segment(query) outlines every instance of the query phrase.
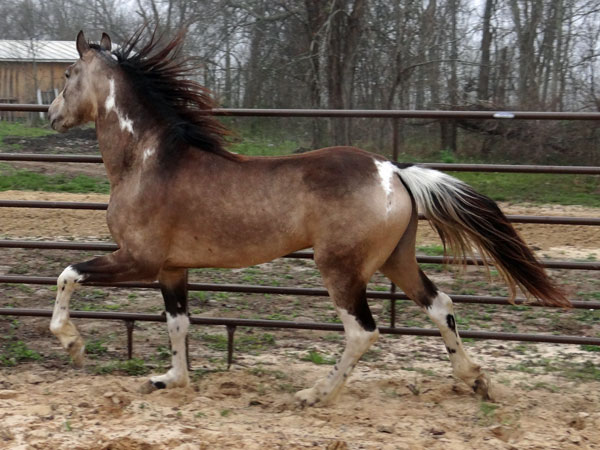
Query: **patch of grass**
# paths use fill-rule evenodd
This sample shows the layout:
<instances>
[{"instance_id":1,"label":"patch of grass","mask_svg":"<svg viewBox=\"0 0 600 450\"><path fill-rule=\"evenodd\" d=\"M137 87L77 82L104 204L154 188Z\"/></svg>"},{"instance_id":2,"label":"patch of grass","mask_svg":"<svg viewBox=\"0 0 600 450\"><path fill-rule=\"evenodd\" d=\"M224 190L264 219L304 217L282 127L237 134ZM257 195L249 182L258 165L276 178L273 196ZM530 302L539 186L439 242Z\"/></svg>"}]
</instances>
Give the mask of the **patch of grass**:
<instances>
[{"instance_id":1,"label":"patch of grass","mask_svg":"<svg viewBox=\"0 0 600 450\"><path fill-rule=\"evenodd\" d=\"M133 358L133 359L125 361L119 361L113 362L106 364L97 366L93 369L96 374L109 374L115 372L121 372L133 376L138 376L143 375L149 373L150 369L145 366L145 362L141 359L137 358Z\"/></svg>"},{"instance_id":2,"label":"patch of grass","mask_svg":"<svg viewBox=\"0 0 600 450\"><path fill-rule=\"evenodd\" d=\"M54 192L87 193L97 193L108 194L110 191L110 186L108 180L103 178L96 178L84 175L76 175L76 176L60 174L52 175L47 175L26 170L15 169L6 164L0 164L0 191L13 190L24 190Z\"/></svg>"},{"instance_id":3,"label":"patch of grass","mask_svg":"<svg viewBox=\"0 0 600 450\"><path fill-rule=\"evenodd\" d=\"M428 256L443 256L444 254L444 250L443 246L439 245L429 245L427 246L421 246L417 247L417 250L427 255Z\"/></svg>"},{"instance_id":4,"label":"patch of grass","mask_svg":"<svg viewBox=\"0 0 600 450\"><path fill-rule=\"evenodd\" d=\"M35 351L28 348L24 342L20 341L11 341L2 346L2 353L0 353L0 366L16 366L19 362L37 360L41 359L41 355Z\"/></svg>"},{"instance_id":5,"label":"patch of grass","mask_svg":"<svg viewBox=\"0 0 600 450\"><path fill-rule=\"evenodd\" d=\"M269 369L266 368L261 365L257 367L249 369L249 373L255 376L263 378L266 377L271 377L282 380L288 378L288 375L282 371Z\"/></svg>"},{"instance_id":6,"label":"patch of grass","mask_svg":"<svg viewBox=\"0 0 600 450\"><path fill-rule=\"evenodd\" d=\"M311 362L318 365L323 365L325 364L330 365L334 365L337 361L333 358L328 357L321 354L315 350L310 350L307 355L301 358L302 360Z\"/></svg>"},{"instance_id":7,"label":"patch of grass","mask_svg":"<svg viewBox=\"0 0 600 450\"><path fill-rule=\"evenodd\" d=\"M498 409L499 405L491 403L485 402L481 402L480 405L480 410L482 414L486 417L490 417L494 415L496 410Z\"/></svg>"},{"instance_id":8,"label":"patch of grass","mask_svg":"<svg viewBox=\"0 0 600 450\"><path fill-rule=\"evenodd\" d=\"M419 265L421 269L425 271L438 272L442 272L445 268L446 267L442 264L424 263L420 263Z\"/></svg>"},{"instance_id":9,"label":"patch of grass","mask_svg":"<svg viewBox=\"0 0 600 450\"><path fill-rule=\"evenodd\" d=\"M7 145L3 142L5 137L21 137L26 138L39 137L51 134L56 134L56 132L49 128L45 127L39 127L29 126L24 123L16 122L0 121L0 146L7 147L11 150L19 150L22 146L19 144L13 144Z\"/></svg>"},{"instance_id":10,"label":"patch of grass","mask_svg":"<svg viewBox=\"0 0 600 450\"><path fill-rule=\"evenodd\" d=\"M104 341L100 339L96 340L92 340L87 342L85 346L85 350L87 355L93 356L97 356L105 354L108 350L106 346L104 346Z\"/></svg>"},{"instance_id":11,"label":"patch of grass","mask_svg":"<svg viewBox=\"0 0 600 450\"><path fill-rule=\"evenodd\" d=\"M600 381L600 368L595 364L591 361L585 361L584 363L572 366L564 367L563 373L567 378L585 381Z\"/></svg>"},{"instance_id":12,"label":"patch of grass","mask_svg":"<svg viewBox=\"0 0 600 450\"><path fill-rule=\"evenodd\" d=\"M234 341L234 349L237 351L245 351L260 350L275 345L275 336L269 333L262 333L260 334L236 335ZM204 341L208 347L214 350L227 350L227 345L228 341L226 335L218 334L200 334L199 338Z\"/></svg>"},{"instance_id":13,"label":"patch of grass","mask_svg":"<svg viewBox=\"0 0 600 450\"><path fill-rule=\"evenodd\" d=\"M239 142L233 143L229 146L229 150L236 153L252 156L270 156L290 154L299 147L298 143L285 140L279 141L264 139L257 137L245 137Z\"/></svg>"},{"instance_id":14,"label":"patch of grass","mask_svg":"<svg viewBox=\"0 0 600 450\"><path fill-rule=\"evenodd\" d=\"M556 393L560 391L560 388L555 385L544 382L536 382L533 386L529 386L525 388L531 390L532 390L536 389L550 391L548 392Z\"/></svg>"},{"instance_id":15,"label":"patch of grass","mask_svg":"<svg viewBox=\"0 0 600 450\"><path fill-rule=\"evenodd\" d=\"M595 345L584 344L579 347L583 350L591 352L600 352L600 346L596 345Z\"/></svg>"},{"instance_id":16,"label":"patch of grass","mask_svg":"<svg viewBox=\"0 0 600 450\"><path fill-rule=\"evenodd\" d=\"M512 173L476 173L464 172L451 174L473 187L479 192L488 196L497 201L529 202L541 204L550 203L565 205L581 205L593 207L600 207L600 197L597 193L600 188L600 181L597 177L589 175L526 174Z\"/></svg>"}]
</instances>

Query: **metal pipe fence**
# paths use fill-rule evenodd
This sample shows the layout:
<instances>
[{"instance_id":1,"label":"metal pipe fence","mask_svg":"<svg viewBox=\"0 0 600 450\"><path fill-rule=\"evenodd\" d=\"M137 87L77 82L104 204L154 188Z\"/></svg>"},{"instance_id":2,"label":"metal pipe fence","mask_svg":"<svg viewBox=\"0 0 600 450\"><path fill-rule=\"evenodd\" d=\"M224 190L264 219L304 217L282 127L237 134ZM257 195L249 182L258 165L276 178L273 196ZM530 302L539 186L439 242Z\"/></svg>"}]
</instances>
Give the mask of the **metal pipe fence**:
<instances>
[{"instance_id":1,"label":"metal pipe fence","mask_svg":"<svg viewBox=\"0 0 600 450\"><path fill-rule=\"evenodd\" d=\"M216 109L206 113L221 116L285 117L390 118L392 122L394 133L393 146L393 159L397 158L399 147L397 133L399 120L407 118L426 119L569 120L600 120L600 113L511 112L477 111L414 111L310 110ZM600 167L474 164L423 163L422 166L445 171L568 174L600 175ZM228 333L228 362L232 359L234 332L237 326L342 331L342 324L218 318L190 317L193 324L226 326ZM210 291L308 296L328 296L326 289L199 283L189 283L190 291ZM518 341L600 345L600 338L575 336L540 335L478 331L460 331L463 337L481 339L518 340ZM56 250L113 251L117 249L116 244L105 242L66 242L11 240L0 240L0 248L12 248ZM382 333L426 336L439 336L438 330L406 327L396 327L396 301L409 299L405 294L396 292L396 287L392 284L389 292L367 291L367 297L373 299L385 299L390 301L390 326L379 328ZM132 357L134 322L139 321L161 322L166 319L160 315L125 313L72 311L71 316L76 318L123 321L126 325L128 341L128 357ZM102 163L102 157L94 155L57 155L0 153L0 161L27 162ZM107 204L99 203L21 201L0 200L0 207L94 210L107 210ZM600 226L600 218L548 216L508 215L510 222L561 225ZM600 261L573 262L544 260L544 266L552 269L600 270ZM495 305L510 305L505 297L452 295L453 302L460 303ZM0 276L0 283L10 283L54 285L56 281L51 277ZM6 308L0 308L0 315L50 317L53 311ZM0 104L0 111L47 111L47 105ZM112 285L97 283L98 286L158 289L158 283L121 283ZM573 308L578 309L600 309L600 302L572 300ZM420 256L417 260L421 263L443 264L452 262L440 256ZM300 251L285 256L291 258L312 259L312 251ZM542 306L522 299L516 299L515 305ZM474 265L481 264L481 259L467 259L468 264Z\"/></svg>"}]
</instances>

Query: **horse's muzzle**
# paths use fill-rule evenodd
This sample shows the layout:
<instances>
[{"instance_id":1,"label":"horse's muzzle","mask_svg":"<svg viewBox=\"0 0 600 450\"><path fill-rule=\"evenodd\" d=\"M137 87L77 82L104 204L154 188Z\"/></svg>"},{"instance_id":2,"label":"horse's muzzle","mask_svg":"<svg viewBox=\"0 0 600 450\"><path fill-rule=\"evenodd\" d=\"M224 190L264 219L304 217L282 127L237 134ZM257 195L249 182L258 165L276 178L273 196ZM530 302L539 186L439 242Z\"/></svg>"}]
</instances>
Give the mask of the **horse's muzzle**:
<instances>
[{"instance_id":1,"label":"horse's muzzle","mask_svg":"<svg viewBox=\"0 0 600 450\"><path fill-rule=\"evenodd\" d=\"M59 132L64 132L69 128L64 125L64 119L60 111L63 102L62 93L50 104L48 111L48 118L51 127L55 130Z\"/></svg>"}]
</instances>

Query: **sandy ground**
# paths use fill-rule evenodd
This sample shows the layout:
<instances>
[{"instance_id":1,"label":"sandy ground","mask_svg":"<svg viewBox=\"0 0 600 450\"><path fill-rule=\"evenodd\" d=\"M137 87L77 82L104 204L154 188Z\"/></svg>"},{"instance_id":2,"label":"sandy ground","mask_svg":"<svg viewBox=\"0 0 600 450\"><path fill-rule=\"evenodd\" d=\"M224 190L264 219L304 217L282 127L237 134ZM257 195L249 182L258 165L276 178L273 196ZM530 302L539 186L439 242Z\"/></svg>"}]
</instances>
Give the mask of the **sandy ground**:
<instances>
[{"instance_id":1,"label":"sandy ground","mask_svg":"<svg viewBox=\"0 0 600 450\"><path fill-rule=\"evenodd\" d=\"M515 357L507 344L479 348L478 359L493 368L495 403L483 403L464 385L454 382L438 342L412 338L387 339L379 345L385 355L379 362L361 362L336 404L326 407L299 409L294 405L290 391L309 384L327 373L328 367L299 361L285 345L272 352L253 357L239 355L237 364L230 370L205 374L189 387L143 395L137 391L144 378L108 375L94 376L71 369L46 369L30 366L2 370L0 397L0 447L18 449L210 449L214 448L281 449L295 448L364 449L600 449L600 382L578 383L550 374L531 375L507 370L507 366ZM556 347L540 345L535 348L541 358L556 354ZM429 353L426 361L415 361L406 356L416 350ZM576 352L571 358L587 358Z\"/></svg>"},{"instance_id":2,"label":"sandy ground","mask_svg":"<svg viewBox=\"0 0 600 450\"><path fill-rule=\"evenodd\" d=\"M466 343L472 356L488 370L494 381L494 402L482 402L465 386L453 380L447 358L439 339L382 337L376 347L378 356L360 363L336 404L327 407L300 409L293 402L293 392L311 385L330 368L300 359L311 346L331 355L340 354L343 343L326 341L319 332L277 332L277 346L252 353L237 352L234 366L228 371L210 359L194 358L194 380L191 387L142 395L137 389L147 378L121 375L95 375L90 369L76 370L67 365L43 360L0 369L0 448L19 449L258 449L318 448L338 449L600 449L600 364L600 352L584 351L581 347L482 341ZM0 212L1 233L3 238L109 240L103 212L2 208ZM559 259L600 257L600 230L596 227L549 227L537 225L518 225L521 233L540 255ZM600 211L587 208L503 204L506 213L599 217ZM107 196L16 192L3 192L0 198L66 201L107 202ZM25 323L31 335L40 335L56 353L62 352L47 330L47 320L35 319ZM420 244L437 241L426 225L420 231ZM588 380L580 376L583 369L593 374ZM136 343L137 347L149 346L150 342Z\"/></svg>"}]
</instances>

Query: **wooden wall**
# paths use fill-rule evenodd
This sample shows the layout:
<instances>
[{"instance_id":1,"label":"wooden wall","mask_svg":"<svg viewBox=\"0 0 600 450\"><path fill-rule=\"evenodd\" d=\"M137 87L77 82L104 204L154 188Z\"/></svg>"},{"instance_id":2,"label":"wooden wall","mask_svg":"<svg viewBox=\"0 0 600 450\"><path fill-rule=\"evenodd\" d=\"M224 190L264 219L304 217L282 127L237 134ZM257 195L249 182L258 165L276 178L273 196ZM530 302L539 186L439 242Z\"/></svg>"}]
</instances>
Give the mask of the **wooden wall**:
<instances>
[{"instance_id":1,"label":"wooden wall","mask_svg":"<svg viewBox=\"0 0 600 450\"><path fill-rule=\"evenodd\" d=\"M12 103L38 103L36 87L42 91L51 91L56 89L60 92L64 85L64 72L71 63L57 63L37 62L35 65L31 62L0 62L0 98L4 102L10 99Z\"/></svg>"}]
</instances>

